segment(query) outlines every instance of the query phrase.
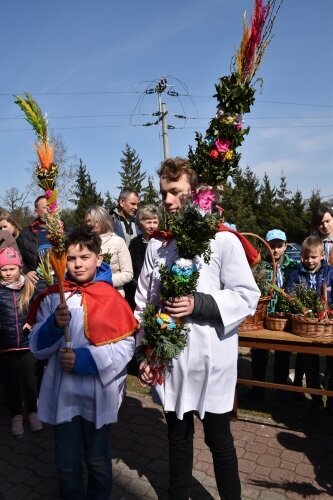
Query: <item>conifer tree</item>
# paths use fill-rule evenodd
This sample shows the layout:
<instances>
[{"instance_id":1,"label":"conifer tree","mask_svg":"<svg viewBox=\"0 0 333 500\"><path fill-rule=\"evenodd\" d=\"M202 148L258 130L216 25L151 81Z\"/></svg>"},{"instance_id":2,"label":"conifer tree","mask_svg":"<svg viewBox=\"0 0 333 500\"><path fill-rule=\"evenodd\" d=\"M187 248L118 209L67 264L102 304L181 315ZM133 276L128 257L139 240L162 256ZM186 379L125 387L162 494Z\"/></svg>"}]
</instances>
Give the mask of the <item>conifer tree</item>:
<instances>
[{"instance_id":1,"label":"conifer tree","mask_svg":"<svg viewBox=\"0 0 333 500\"><path fill-rule=\"evenodd\" d=\"M265 235L267 231L275 227L278 223L278 218L276 212L276 188L271 186L267 173L266 172L263 178L263 183L260 190L258 211L257 214L258 234Z\"/></svg>"},{"instance_id":2,"label":"conifer tree","mask_svg":"<svg viewBox=\"0 0 333 500\"><path fill-rule=\"evenodd\" d=\"M153 182L153 178L152 176L148 176L148 183L146 187L142 189L141 203L146 204L151 204L160 205L161 201L160 202L160 197L158 192L154 187Z\"/></svg>"},{"instance_id":3,"label":"conifer tree","mask_svg":"<svg viewBox=\"0 0 333 500\"><path fill-rule=\"evenodd\" d=\"M118 187L119 189L128 188L140 194L142 190L142 184L146 176L146 172L141 172L142 161L137 154L134 148L131 148L127 143L125 146L125 150L122 151L123 156L120 160L121 166L121 170L118 172L120 176L121 180L121 186Z\"/></svg>"},{"instance_id":4,"label":"conifer tree","mask_svg":"<svg viewBox=\"0 0 333 500\"><path fill-rule=\"evenodd\" d=\"M94 205L99 205L103 206L104 202L100 192L99 194L96 189L96 182L93 182L87 168L80 158L79 163L75 185L75 187L72 192L74 198L70 201L76 205L75 214L75 223L80 225L84 223L85 215L88 208Z\"/></svg>"},{"instance_id":5,"label":"conifer tree","mask_svg":"<svg viewBox=\"0 0 333 500\"><path fill-rule=\"evenodd\" d=\"M286 228L288 240L291 242L301 243L304 239L309 233L309 229L310 221L305 209L305 202L303 199L302 194L298 189L291 198L290 205L290 210L289 214L288 227Z\"/></svg>"},{"instance_id":6,"label":"conifer tree","mask_svg":"<svg viewBox=\"0 0 333 500\"><path fill-rule=\"evenodd\" d=\"M105 197L104 203L104 207L109 213L117 204L117 199L113 198L109 191L110 190L107 190L104 195Z\"/></svg>"},{"instance_id":7,"label":"conifer tree","mask_svg":"<svg viewBox=\"0 0 333 500\"><path fill-rule=\"evenodd\" d=\"M238 231L243 232L253 232L257 234L256 217L252 210L252 208L249 204L243 189L236 186L232 186L231 183L225 183L222 195L223 196L222 203L224 221L236 225Z\"/></svg>"},{"instance_id":8,"label":"conifer tree","mask_svg":"<svg viewBox=\"0 0 333 500\"><path fill-rule=\"evenodd\" d=\"M280 185L276 192L276 220L275 227L279 228L285 231L287 235L288 240L291 241L291 236L289 230L290 227L292 227L292 223L290 219L290 215L291 205L289 196L291 192L287 187L287 181L282 171L280 179Z\"/></svg>"}]
</instances>

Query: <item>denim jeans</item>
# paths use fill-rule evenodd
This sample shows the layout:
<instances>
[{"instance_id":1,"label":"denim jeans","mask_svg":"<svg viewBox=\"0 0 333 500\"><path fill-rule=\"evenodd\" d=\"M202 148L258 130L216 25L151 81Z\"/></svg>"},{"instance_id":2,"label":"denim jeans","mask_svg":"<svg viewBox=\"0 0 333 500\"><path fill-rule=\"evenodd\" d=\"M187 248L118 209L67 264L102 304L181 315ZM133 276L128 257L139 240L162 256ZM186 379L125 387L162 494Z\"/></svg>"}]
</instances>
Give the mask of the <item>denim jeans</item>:
<instances>
[{"instance_id":1,"label":"denim jeans","mask_svg":"<svg viewBox=\"0 0 333 500\"><path fill-rule=\"evenodd\" d=\"M106 425L99 429L95 429L95 424L84 419L80 416L75 416L72 421L54 426L55 444L55 459L60 483L61 497L65 500L108 500L111 498L112 480L112 468L111 455L109 441L109 430L110 426ZM85 494L83 471L83 460L86 462L88 474L88 483L87 494Z\"/></svg>"},{"instance_id":2,"label":"denim jeans","mask_svg":"<svg viewBox=\"0 0 333 500\"><path fill-rule=\"evenodd\" d=\"M206 412L202 421L204 429L205 438L205 442L210 449L213 457L214 471L220 497L224 500L241 500L241 489L238 471L238 465L236 452L230 428L230 413L218 414ZM168 425L170 481L169 494L169 499L188 499L192 473L193 457L193 439L194 429L193 412L184 413L183 420L179 420L174 412L166 412L165 416Z\"/></svg>"}]
</instances>

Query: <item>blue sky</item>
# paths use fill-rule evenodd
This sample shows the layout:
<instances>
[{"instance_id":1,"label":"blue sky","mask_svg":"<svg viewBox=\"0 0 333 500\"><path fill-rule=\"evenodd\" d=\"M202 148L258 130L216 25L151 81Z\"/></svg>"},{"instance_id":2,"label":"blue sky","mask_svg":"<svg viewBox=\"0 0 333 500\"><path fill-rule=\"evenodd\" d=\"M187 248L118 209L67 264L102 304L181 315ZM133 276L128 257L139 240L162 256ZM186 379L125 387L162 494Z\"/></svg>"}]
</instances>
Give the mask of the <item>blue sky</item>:
<instances>
[{"instance_id":1,"label":"blue sky","mask_svg":"<svg viewBox=\"0 0 333 500\"><path fill-rule=\"evenodd\" d=\"M164 155L158 126L143 127L142 124L156 120L151 114L157 110L157 94L141 94L145 89L154 87L159 79L166 74L171 89L184 95L178 97L164 96L169 113L168 123L176 128L169 131L170 156L186 156L189 144L194 144L195 129L203 133L215 112L214 85L218 78L230 73L230 61L240 43L244 10L250 17L253 7L253 0L177 0L161 1L59 0L55 2L43 0L3 2L0 24L0 142L1 172L0 197L13 185L23 192L30 181L29 162L36 158L33 148L34 134L14 102L13 94L29 91L48 115L50 129L61 135L69 154L82 158L102 194L108 189L114 197L118 194L121 151L127 143L137 151L148 174L153 175ZM323 197L333 196L333 0L285 0L275 24L273 40L267 49L263 63L257 74L264 80L263 93L257 91L255 105L245 119L251 129L241 148L241 167L249 166L261 178L267 172L273 185L278 185L282 170L286 176L290 190L300 189L306 199L314 188L319 188ZM186 120L175 118L175 114L186 115Z\"/></svg>"}]
</instances>

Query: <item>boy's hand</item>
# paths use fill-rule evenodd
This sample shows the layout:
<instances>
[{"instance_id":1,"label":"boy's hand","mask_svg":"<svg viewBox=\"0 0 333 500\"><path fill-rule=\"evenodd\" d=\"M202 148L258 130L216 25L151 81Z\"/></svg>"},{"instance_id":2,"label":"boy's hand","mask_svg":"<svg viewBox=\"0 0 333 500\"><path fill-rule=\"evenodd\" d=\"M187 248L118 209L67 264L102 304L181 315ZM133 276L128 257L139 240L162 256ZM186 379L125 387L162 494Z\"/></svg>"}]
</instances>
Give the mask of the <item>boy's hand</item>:
<instances>
[{"instance_id":1,"label":"boy's hand","mask_svg":"<svg viewBox=\"0 0 333 500\"><path fill-rule=\"evenodd\" d=\"M74 351L68 352L67 353L66 349L61 349L62 355L62 367L64 371L68 371L68 372L72 370L74 366L76 358L75 353Z\"/></svg>"},{"instance_id":2,"label":"boy's hand","mask_svg":"<svg viewBox=\"0 0 333 500\"><path fill-rule=\"evenodd\" d=\"M194 307L194 299L193 295L187 295L187 296L176 298L169 298L169 300L165 302L166 307L166 311L171 317L175 318L179 318L188 316L192 314Z\"/></svg>"},{"instance_id":3,"label":"boy's hand","mask_svg":"<svg viewBox=\"0 0 333 500\"><path fill-rule=\"evenodd\" d=\"M56 309L55 312L55 322L57 327L62 328L68 326L71 318L71 314L67 305L68 304L59 304Z\"/></svg>"},{"instance_id":4,"label":"boy's hand","mask_svg":"<svg viewBox=\"0 0 333 500\"><path fill-rule=\"evenodd\" d=\"M153 374L149 366L146 361L142 361L139 366L138 377L141 385L144 387L151 384L153 379Z\"/></svg>"}]
</instances>

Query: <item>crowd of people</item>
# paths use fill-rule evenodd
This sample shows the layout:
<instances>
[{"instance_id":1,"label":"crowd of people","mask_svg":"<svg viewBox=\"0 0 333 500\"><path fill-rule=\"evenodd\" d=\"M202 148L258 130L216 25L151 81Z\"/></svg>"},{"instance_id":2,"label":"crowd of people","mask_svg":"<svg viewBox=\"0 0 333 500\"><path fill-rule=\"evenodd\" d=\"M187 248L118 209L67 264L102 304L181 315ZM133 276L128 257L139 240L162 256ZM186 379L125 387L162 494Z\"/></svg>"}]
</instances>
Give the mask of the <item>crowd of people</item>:
<instances>
[{"instance_id":1,"label":"crowd of people","mask_svg":"<svg viewBox=\"0 0 333 500\"><path fill-rule=\"evenodd\" d=\"M109 425L117 421L118 412L124 396L126 368L135 356L141 385L151 385L154 400L162 405L168 429L169 449L169 499L189 499L193 459L194 415L201 420L207 445L211 452L219 495L223 499L240 500L241 491L236 452L230 428L230 413L233 407L237 377L238 342L237 327L247 316L255 313L260 292L236 231L220 230L209 243L210 262L197 255L199 279L195 293L164 301L165 311L178 322L185 322L188 327L187 344L180 356L173 360L172 370L161 384L153 384L153 369L144 354L144 331L139 329L144 309L151 304L158 306L161 302L161 266L170 266L177 255L175 239L165 240L157 230L162 222L159 207L150 204L140 205L139 194L128 188L120 192L117 207L109 213L101 205L87 209L83 227L70 230L65 239L66 267L63 298L47 257L51 246L45 219L48 209L46 196L39 196L35 202L35 220L23 230L10 213L0 213L0 364L4 388L4 398L11 415L10 433L17 438L24 433L25 417L33 433L42 430L44 422L54 426L55 456L62 499L107 499L111 498L112 482L111 450L108 437ZM282 228L269 229L265 239L272 251L275 267L269 258L264 260L265 278L269 283L276 266L276 285L291 294L299 283L322 294L322 284L326 285L328 303L332 303L333 261L333 210L322 205L313 216L312 234L302 242L300 263L290 260L286 254L287 236ZM177 214L190 199L196 184L196 175L187 159L171 158L162 163L158 173L163 203L167 214ZM304 373L309 387L320 388L319 356L298 354L294 384L302 384ZM283 352L274 352L274 382L289 383L290 354ZM252 349L253 379L265 381L269 351ZM327 358L328 389L333 389L333 358ZM252 389L252 399L264 399L266 390L257 387ZM322 396L313 396L313 408L319 411L323 408ZM83 469L83 455L88 469L88 485L85 493ZM268 307L269 312L275 311L278 296L274 292ZM333 412L333 398L327 398L326 410Z\"/></svg>"}]
</instances>

